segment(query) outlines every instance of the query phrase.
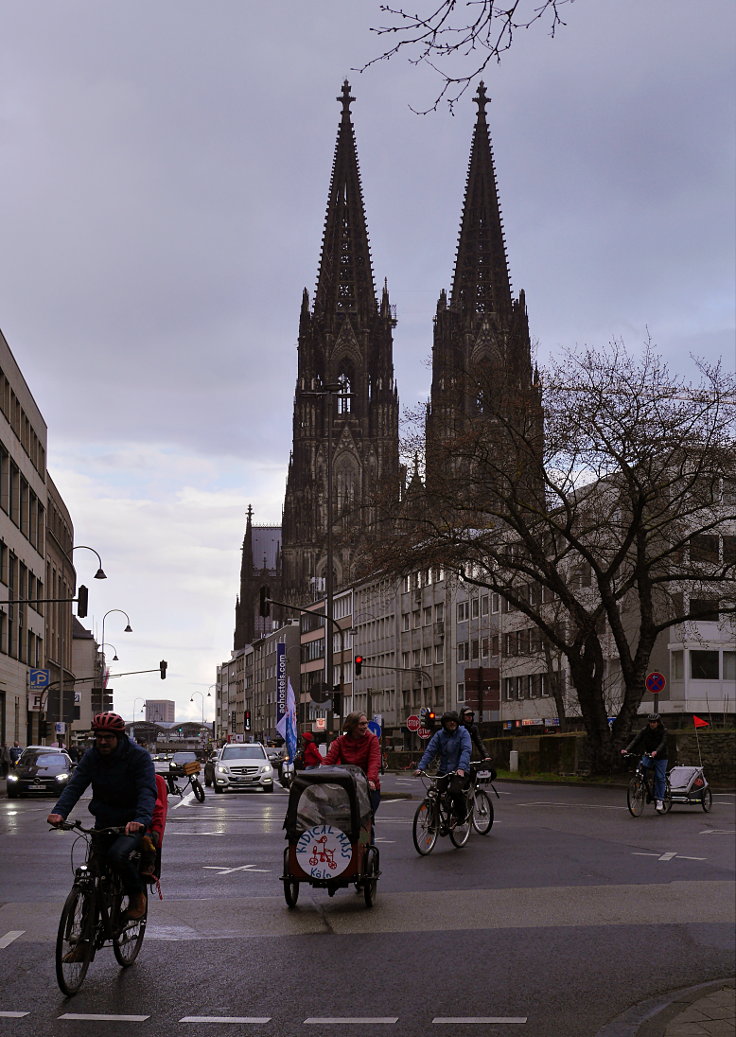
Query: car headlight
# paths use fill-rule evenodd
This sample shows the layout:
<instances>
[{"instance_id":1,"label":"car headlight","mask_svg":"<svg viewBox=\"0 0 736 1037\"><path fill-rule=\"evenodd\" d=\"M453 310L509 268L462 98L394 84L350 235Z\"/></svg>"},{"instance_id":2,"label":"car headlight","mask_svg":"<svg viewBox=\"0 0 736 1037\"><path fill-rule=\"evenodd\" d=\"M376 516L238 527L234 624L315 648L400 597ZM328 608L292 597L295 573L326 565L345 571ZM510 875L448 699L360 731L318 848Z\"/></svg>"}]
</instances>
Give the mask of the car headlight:
<instances>
[{"instance_id":1,"label":"car headlight","mask_svg":"<svg viewBox=\"0 0 736 1037\"><path fill-rule=\"evenodd\" d=\"M266 765L261 768L262 775L267 776L273 776L273 769L270 765Z\"/></svg>"},{"instance_id":2,"label":"car headlight","mask_svg":"<svg viewBox=\"0 0 736 1037\"><path fill-rule=\"evenodd\" d=\"M61 773L56 776L55 780L58 782L66 782L69 778L69 773Z\"/></svg>"},{"instance_id":3,"label":"car headlight","mask_svg":"<svg viewBox=\"0 0 736 1037\"><path fill-rule=\"evenodd\" d=\"M17 774L13 774L9 773L7 776L7 781L10 782L17 782L19 779Z\"/></svg>"},{"instance_id":4,"label":"car headlight","mask_svg":"<svg viewBox=\"0 0 736 1037\"><path fill-rule=\"evenodd\" d=\"M218 774L226 774L228 773L228 769L227 767L222 765L218 765L216 769Z\"/></svg>"}]
</instances>

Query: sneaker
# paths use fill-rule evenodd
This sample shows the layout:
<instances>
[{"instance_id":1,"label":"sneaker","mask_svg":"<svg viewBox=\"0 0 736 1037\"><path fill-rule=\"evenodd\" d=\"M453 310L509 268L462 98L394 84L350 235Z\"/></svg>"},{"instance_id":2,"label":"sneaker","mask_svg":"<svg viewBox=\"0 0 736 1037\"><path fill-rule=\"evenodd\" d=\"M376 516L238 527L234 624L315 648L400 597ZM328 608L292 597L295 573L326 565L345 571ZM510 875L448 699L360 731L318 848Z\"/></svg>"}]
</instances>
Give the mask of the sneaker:
<instances>
[{"instance_id":1,"label":"sneaker","mask_svg":"<svg viewBox=\"0 0 736 1037\"><path fill-rule=\"evenodd\" d=\"M129 902L126 914L127 919L132 920L137 920L143 917L146 912L147 902L147 897L144 891L135 894L129 898Z\"/></svg>"},{"instance_id":2,"label":"sneaker","mask_svg":"<svg viewBox=\"0 0 736 1037\"><path fill-rule=\"evenodd\" d=\"M85 941L80 941L67 952L62 958L62 962L67 963L77 963L82 962L86 959L88 952L88 943Z\"/></svg>"},{"instance_id":3,"label":"sneaker","mask_svg":"<svg viewBox=\"0 0 736 1037\"><path fill-rule=\"evenodd\" d=\"M662 800L657 800L656 803L656 811L659 813L664 813L665 811L664 804Z\"/></svg>"}]
</instances>

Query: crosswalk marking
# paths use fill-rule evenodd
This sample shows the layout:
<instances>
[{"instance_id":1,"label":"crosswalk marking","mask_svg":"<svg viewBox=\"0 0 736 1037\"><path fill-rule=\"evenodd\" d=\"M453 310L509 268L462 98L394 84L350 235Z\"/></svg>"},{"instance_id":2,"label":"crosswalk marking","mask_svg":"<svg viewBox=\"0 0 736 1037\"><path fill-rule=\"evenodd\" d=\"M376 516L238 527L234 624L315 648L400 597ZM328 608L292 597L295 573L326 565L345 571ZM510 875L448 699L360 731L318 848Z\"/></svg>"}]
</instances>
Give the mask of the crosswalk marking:
<instances>
[{"instance_id":1,"label":"crosswalk marking","mask_svg":"<svg viewBox=\"0 0 736 1037\"><path fill-rule=\"evenodd\" d=\"M24 934L25 930L10 930L0 938L0 949L4 949L17 939Z\"/></svg>"}]
</instances>

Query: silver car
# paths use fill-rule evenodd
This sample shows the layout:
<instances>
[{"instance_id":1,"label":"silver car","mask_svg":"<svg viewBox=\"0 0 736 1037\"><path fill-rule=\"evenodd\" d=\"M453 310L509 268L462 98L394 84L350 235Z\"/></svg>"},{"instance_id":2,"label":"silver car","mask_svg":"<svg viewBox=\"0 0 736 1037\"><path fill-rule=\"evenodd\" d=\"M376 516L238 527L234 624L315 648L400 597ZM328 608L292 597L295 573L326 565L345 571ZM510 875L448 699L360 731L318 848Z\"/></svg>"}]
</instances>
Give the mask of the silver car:
<instances>
[{"instance_id":1,"label":"silver car","mask_svg":"<svg viewBox=\"0 0 736 1037\"><path fill-rule=\"evenodd\" d=\"M259 743L231 743L220 749L216 759L213 763L213 783L216 794L227 790L255 788L271 793L274 788L274 770L263 745Z\"/></svg>"}]
</instances>

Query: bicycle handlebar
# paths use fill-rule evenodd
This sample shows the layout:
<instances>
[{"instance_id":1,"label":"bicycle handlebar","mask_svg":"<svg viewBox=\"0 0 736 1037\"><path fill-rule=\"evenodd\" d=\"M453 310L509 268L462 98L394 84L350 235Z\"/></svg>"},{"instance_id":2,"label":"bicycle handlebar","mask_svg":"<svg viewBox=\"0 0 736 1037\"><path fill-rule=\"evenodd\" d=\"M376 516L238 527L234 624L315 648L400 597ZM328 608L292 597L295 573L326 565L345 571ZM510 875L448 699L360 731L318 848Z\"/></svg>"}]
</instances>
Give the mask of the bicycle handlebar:
<instances>
[{"instance_id":1,"label":"bicycle handlebar","mask_svg":"<svg viewBox=\"0 0 736 1037\"><path fill-rule=\"evenodd\" d=\"M111 834L120 835L125 833L125 826L115 826L103 828L86 828L79 820L69 821L65 820L61 824L49 827L49 831L57 830L62 831L78 831L84 834L94 835L95 834Z\"/></svg>"}]
</instances>

